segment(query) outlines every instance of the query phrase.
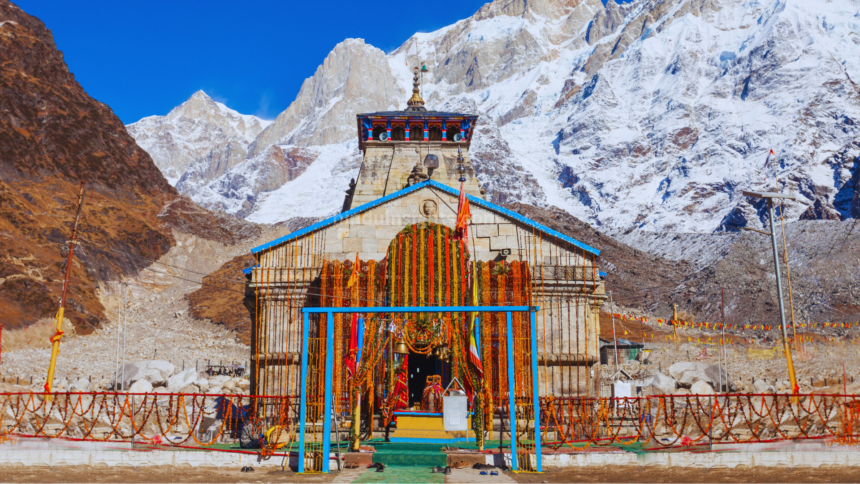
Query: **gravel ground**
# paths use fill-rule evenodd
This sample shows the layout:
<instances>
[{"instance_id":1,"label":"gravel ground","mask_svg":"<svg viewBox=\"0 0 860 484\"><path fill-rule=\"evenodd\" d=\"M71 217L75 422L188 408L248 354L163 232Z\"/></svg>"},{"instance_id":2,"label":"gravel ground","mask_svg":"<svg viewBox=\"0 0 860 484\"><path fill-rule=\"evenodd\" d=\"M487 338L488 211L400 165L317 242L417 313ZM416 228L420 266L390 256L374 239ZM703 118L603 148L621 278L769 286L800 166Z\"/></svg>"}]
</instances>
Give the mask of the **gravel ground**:
<instances>
[{"instance_id":1,"label":"gravel ground","mask_svg":"<svg viewBox=\"0 0 860 484\"><path fill-rule=\"evenodd\" d=\"M827 385L832 387L841 383L843 375L843 363L845 367L846 386L851 390L852 382L860 382L860 353L855 345L834 345L816 344L807 346L802 354L794 354L794 364L802 394ZM754 381L763 380L778 391L790 389L786 360L781 352L775 352L773 357L765 359L751 357L747 348L738 346L726 350L726 360L721 363L727 368L730 380L738 386L741 392L754 392L752 385ZM646 365L633 361L621 366L632 375L652 373L656 370L668 375L670 365L682 361L698 361L716 365L720 363L720 357L716 347L705 348L689 344L649 344L649 347L654 347ZM608 377L616 371L614 365L602 365L601 376Z\"/></svg>"},{"instance_id":2,"label":"gravel ground","mask_svg":"<svg viewBox=\"0 0 860 484\"><path fill-rule=\"evenodd\" d=\"M155 359L169 360L178 370L198 364L201 371L207 360L213 363L248 363L251 348L237 340L234 333L207 321L196 320L189 316L188 305L185 295L199 288L202 277L237 255L250 252L252 247L282 235L289 230L282 226L265 229L260 238L232 246L227 246L185 234L175 233L178 244L167 254L136 277L126 279L126 303L125 362ZM117 366L117 340L119 325L119 282L102 289L101 299L110 321L88 336L74 335L63 338L56 368L56 380L74 381L82 377L90 377L94 380L112 377ZM43 386L50 356L50 345L41 338L30 346L3 352L0 364L0 373L7 381L19 378L24 382L33 377L34 387ZM123 334L119 332L121 347Z\"/></svg>"}]
</instances>

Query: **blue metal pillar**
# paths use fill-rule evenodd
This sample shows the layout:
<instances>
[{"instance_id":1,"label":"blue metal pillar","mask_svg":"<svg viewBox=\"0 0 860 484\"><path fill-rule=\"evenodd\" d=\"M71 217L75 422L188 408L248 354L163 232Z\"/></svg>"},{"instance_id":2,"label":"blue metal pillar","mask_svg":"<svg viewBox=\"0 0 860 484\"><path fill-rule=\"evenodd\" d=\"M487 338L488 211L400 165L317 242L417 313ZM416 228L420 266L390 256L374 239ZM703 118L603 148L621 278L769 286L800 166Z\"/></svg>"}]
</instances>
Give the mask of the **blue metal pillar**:
<instances>
[{"instance_id":1,"label":"blue metal pillar","mask_svg":"<svg viewBox=\"0 0 860 484\"><path fill-rule=\"evenodd\" d=\"M509 402L509 426L511 445L511 467L514 471L518 470L517 461L516 425L515 404L515 391L514 362L513 353L514 349L512 319L512 312L506 312L507 334L507 348L508 370Z\"/></svg>"},{"instance_id":2,"label":"blue metal pillar","mask_svg":"<svg viewBox=\"0 0 860 484\"><path fill-rule=\"evenodd\" d=\"M326 377L323 433L323 447L322 456L323 464L322 473L329 473L330 449L331 438L330 440L332 412L331 406L332 402L333 370L334 316L332 312L327 312L326 349Z\"/></svg>"},{"instance_id":3,"label":"blue metal pillar","mask_svg":"<svg viewBox=\"0 0 860 484\"><path fill-rule=\"evenodd\" d=\"M304 473L305 451L306 404L307 384L307 369L309 330L309 313L305 312L304 316L302 332L303 343L300 395L300 416L299 423L300 429L299 448L298 457L299 455L298 469L299 473Z\"/></svg>"},{"instance_id":4,"label":"blue metal pillar","mask_svg":"<svg viewBox=\"0 0 860 484\"><path fill-rule=\"evenodd\" d=\"M536 311L530 311L530 323L531 357L533 384L533 401L536 449L536 468L537 472L542 472L541 435L541 431L538 371L537 352Z\"/></svg>"}]
</instances>

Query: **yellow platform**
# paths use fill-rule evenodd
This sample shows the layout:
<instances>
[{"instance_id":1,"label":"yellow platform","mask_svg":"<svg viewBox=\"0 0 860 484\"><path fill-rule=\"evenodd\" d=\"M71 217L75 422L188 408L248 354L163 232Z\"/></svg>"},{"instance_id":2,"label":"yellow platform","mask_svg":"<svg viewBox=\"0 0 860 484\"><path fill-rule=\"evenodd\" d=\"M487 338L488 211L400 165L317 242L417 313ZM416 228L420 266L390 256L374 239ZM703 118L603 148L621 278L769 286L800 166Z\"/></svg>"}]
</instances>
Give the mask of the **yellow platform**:
<instances>
[{"instance_id":1,"label":"yellow platform","mask_svg":"<svg viewBox=\"0 0 860 484\"><path fill-rule=\"evenodd\" d=\"M442 443L475 442L475 434L471 427L471 412L467 418L468 431L445 431L443 413L411 411L394 411L397 421L396 429L390 438L391 442Z\"/></svg>"}]
</instances>

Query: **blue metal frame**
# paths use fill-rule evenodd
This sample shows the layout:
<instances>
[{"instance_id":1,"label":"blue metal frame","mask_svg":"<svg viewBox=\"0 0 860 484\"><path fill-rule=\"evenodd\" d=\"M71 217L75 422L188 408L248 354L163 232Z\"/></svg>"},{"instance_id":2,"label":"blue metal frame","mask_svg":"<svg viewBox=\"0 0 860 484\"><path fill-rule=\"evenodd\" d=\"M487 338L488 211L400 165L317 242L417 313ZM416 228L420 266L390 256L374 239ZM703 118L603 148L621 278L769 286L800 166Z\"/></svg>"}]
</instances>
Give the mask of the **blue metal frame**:
<instances>
[{"instance_id":1,"label":"blue metal frame","mask_svg":"<svg viewBox=\"0 0 860 484\"><path fill-rule=\"evenodd\" d=\"M460 195L458 190L433 180L428 180L395 192L307 227L252 249L251 253L255 254L288 241L292 240L356 215L390 201L426 187L436 188L451 195ZM506 216L529 227L568 243L599 257L600 251L566 235L547 227L517 213L474 196L467 195L470 203Z\"/></svg>"},{"instance_id":2,"label":"blue metal frame","mask_svg":"<svg viewBox=\"0 0 860 484\"><path fill-rule=\"evenodd\" d=\"M533 388L534 419L536 442L536 472L542 472L541 435L541 428L539 400L537 351L536 324L536 313L531 311L530 315L531 347L531 351Z\"/></svg>"},{"instance_id":3,"label":"blue metal frame","mask_svg":"<svg viewBox=\"0 0 860 484\"><path fill-rule=\"evenodd\" d=\"M300 448L298 468L300 473L305 472L304 465L305 433L306 411L306 397L305 392L307 379L307 375L309 328L309 314L304 312L303 323L302 338L303 342L301 379L302 383L302 389L300 397L300 420L301 424L300 429L299 448Z\"/></svg>"},{"instance_id":4,"label":"blue metal frame","mask_svg":"<svg viewBox=\"0 0 860 484\"><path fill-rule=\"evenodd\" d=\"M420 307L333 307L303 308L303 340L300 409L300 433L298 454L299 458L298 469L300 473L305 473L305 447L307 362L308 355L309 314L327 314L327 335L334 334L334 313L416 313L439 312L506 312L509 400L509 427L511 439L512 470L517 471L517 449L514 426L516 425L515 406L515 383L513 371L513 339L512 312L530 312L533 385L535 424L537 471L542 470L538 382L535 313L540 309L535 306L424 306ZM331 399L333 372L333 338L326 337L326 390L325 395L323 448L324 464L323 473L328 473L330 442Z\"/></svg>"},{"instance_id":5,"label":"blue metal frame","mask_svg":"<svg viewBox=\"0 0 860 484\"><path fill-rule=\"evenodd\" d=\"M507 346L506 350L508 362L508 380L509 402L509 430L511 445L511 467L514 471L518 470L517 461L516 426L515 403L515 395L516 391L515 386L513 350L513 337L512 316L511 312L506 312ZM535 386L538 382L534 382Z\"/></svg>"}]
</instances>

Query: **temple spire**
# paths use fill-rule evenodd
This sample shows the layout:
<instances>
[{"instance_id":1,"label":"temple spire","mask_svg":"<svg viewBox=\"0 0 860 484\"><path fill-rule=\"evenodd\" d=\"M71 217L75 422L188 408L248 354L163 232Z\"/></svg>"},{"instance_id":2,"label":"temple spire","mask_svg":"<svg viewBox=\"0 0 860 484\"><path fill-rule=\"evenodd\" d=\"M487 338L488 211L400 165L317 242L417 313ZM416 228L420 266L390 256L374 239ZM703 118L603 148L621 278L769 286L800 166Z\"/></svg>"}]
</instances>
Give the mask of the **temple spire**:
<instances>
[{"instance_id":1,"label":"temple spire","mask_svg":"<svg viewBox=\"0 0 860 484\"><path fill-rule=\"evenodd\" d=\"M408 107L407 107L406 111L426 111L426 108L424 106L424 100L420 97L419 76L419 68L415 67L413 79L413 92L412 96L407 103Z\"/></svg>"}]
</instances>

